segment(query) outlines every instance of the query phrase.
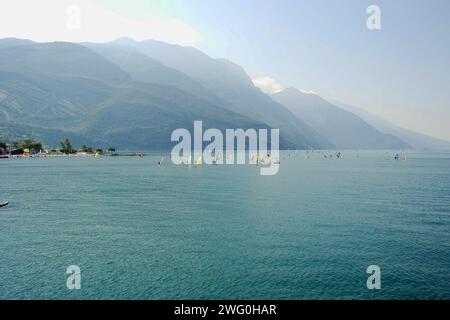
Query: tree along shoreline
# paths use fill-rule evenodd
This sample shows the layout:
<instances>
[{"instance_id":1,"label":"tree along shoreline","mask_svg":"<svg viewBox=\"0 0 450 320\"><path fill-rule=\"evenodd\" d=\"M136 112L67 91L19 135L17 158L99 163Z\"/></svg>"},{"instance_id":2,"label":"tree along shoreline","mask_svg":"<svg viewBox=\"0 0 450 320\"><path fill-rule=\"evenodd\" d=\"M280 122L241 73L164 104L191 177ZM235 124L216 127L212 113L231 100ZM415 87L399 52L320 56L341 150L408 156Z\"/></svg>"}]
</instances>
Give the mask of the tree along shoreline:
<instances>
[{"instance_id":1,"label":"tree along shoreline","mask_svg":"<svg viewBox=\"0 0 450 320\"><path fill-rule=\"evenodd\" d=\"M60 142L60 149L51 148L45 149L43 147L43 143L39 141L35 141L31 139L24 139L18 142L7 143L0 141L0 156L77 156L143 156L143 153L118 153L115 148L109 148L105 150L101 148L95 148L85 145L84 145L79 148L74 147L71 143L69 139L66 138Z\"/></svg>"}]
</instances>

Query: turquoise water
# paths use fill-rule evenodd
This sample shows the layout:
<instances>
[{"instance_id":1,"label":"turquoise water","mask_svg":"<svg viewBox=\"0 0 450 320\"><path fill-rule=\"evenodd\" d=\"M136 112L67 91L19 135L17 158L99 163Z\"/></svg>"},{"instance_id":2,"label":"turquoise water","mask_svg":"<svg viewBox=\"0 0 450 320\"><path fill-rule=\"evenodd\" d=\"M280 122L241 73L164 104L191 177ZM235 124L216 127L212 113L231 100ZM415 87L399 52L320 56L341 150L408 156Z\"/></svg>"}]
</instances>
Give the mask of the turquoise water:
<instances>
[{"instance_id":1,"label":"turquoise water","mask_svg":"<svg viewBox=\"0 0 450 320\"><path fill-rule=\"evenodd\" d=\"M260 176L257 166L229 166L175 167L167 160L162 168L155 166L161 155L138 158L42 158L15 160L0 160L0 200L10 200L10 206L0 209L0 298L15 299L82 299L370 299L450 299L450 153L408 152L406 161L387 160L385 151L361 152L344 152L341 159L324 159L322 155L297 151L283 154L280 172L275 176ZM373 264L381 266L382 290L374 291L366 289L366 268ZM71 291L66 288L66 267L77 264L81 267L82 289Z\"/></svg>"}]
</instances>

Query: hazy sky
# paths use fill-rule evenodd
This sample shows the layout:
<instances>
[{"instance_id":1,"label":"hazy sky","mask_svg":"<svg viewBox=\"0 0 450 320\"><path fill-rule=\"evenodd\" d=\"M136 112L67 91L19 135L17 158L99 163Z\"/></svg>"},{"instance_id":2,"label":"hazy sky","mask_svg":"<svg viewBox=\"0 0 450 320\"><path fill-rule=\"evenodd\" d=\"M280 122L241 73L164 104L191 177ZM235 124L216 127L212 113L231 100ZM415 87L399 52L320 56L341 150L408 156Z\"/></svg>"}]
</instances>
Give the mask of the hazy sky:
<instances>
[{"instance_id":1,"label":"hazy sky","mask_svg":"<svg viewBox=\"0 0 450 320\"><path fill-rule=\"evenodd\" d=\"M450 1L446 0L272 0L38 0L0 0L0 37L16 37L29 38L39 41L65 40L70 41L108 41L121 36L128 36L141 40L150 38L197 47L214 57L225 57L243 66L254 79L267 88L279 89L292 86L366 109L404 127L450 140L450 28ZM377 4L381 10L381 30L369 30L366 25L368 5ZM80 7L80 29L67 18L75 12Z\"/></svg>"}]
</instances>

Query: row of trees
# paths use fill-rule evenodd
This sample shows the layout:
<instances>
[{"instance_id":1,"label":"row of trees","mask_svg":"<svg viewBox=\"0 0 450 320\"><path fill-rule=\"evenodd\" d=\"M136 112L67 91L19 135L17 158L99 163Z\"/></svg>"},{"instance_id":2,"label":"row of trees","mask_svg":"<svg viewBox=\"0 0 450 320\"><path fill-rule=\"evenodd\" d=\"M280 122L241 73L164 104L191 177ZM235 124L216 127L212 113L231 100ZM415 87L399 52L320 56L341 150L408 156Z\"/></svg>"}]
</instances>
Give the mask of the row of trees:
<instances>
[{"instance_id":1,"label":"row of trees","mask_svg":"<svg viewBox=\"0 0 450 320\"><path fill-rule=\"evenodd\" d=\"M25 139L19 142L16 141L11 143L11 147L14 148L20 148L32 150L32 149L38 152L42 150L42 143L38 141L34 141L30 139ZM0 148L5 149L7 148L7 144L4 142L0 141Z\"/></svg>"},{"instance_id":2,"label":"row of trees","mask_svg":"<svg viewBox=\"0 0 450 320\"><path fill-rule=\"evenodd\" d=\"M66 154L74 154L78 152L93 153L104 154L103 149L97 148L94 152L94 148L84 145L79 149L74 148L71 143L67 138L60 142L60 152ZM42 149L42 142L34 141L30 139L25 139L19 142L13 142L9 145L13 148L20 148L24 149L33 150L36 152L40 152ZM8 145L4 142L0 141L0 148L6 150ZM107 152L112 153L116 151L115 148L109 148ZM57 152L57 150L52 150L52 152Z\"/></svg>"},{"instance_id":3,"label":"row of trees","mask_svg":"<svg viewBox=\"0 0 450 320\"><path fill-rule=\"evenodd\" d=\"M94 149L85 145L84 145L79 149L74 149L70 141L67 138L60 142L61 149L60 147L60 152L66 154L74 154L77 152L94 153ZM97 148L96 150L95 148L95 153L100 154L104 154L104 153L103 149ZM115 148L109 148L107 152L112 153L116 151Z\"/></svg>"}]
</instances>

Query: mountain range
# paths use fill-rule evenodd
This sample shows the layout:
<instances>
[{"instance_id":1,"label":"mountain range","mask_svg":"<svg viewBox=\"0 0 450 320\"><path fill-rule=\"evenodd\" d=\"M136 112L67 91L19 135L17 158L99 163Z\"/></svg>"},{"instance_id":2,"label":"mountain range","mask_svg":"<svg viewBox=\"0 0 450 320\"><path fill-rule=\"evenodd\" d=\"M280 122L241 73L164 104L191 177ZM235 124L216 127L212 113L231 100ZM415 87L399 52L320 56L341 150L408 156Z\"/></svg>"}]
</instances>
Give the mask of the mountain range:
<instances>
[{"instance_id":1,"label":"mountain range","mask_svg":"<svg viewBox=\"0 0 450 320\"><path fill-rule=\"evenodd\" d=\"M397 149L408 148L411 146L392 135L381 133L371 126L358 116L334 105L315 94L308 93L304 93L294 88L289 88L272 95L273 99L288 108L293 114L302 119L330 141L337 149Z\"/></svg>"},{"instance_id":2,"label":"mountain range","mask_svg":"<svg viewBox=\"0 0 450 320\"><path fill-rule=\"evenodd\" d=\"M284 149L303 149L307 148L324 149L388 149L449 147L450 143L399 128L368 116L361 109L339 106L314 95L308 95L292 88L274 95L267 95L253 85L252 81L243 68L226 59L214 59L196 49L150 40L140 42L125 38L109 43L68 43L64 42L42 43L10 38L0 40L0 139L11 141L27 137L42 139L48 146L55 146L66 136L75 144L93 144L108 147L135 149L168 149L174 144L170 141L171 132L178 128L191 128L194 120L203 120L204 127L225 128L280 128L280 147Z\"/></svg>"},{"instance_id":3,"label":"mountain range","mask_svg":"<svg viewBox=\"0 0 450 320\"><path fill-rule=\"evenodd\" d=\"M372 114L363 109L338 102L335 102L336 105L343 109L353 113L361 118L378 131L398 137L415 149L432 150L450 150L450 141L440 139L399 127L378 116Z\"/></svg>"}]
</instances>

